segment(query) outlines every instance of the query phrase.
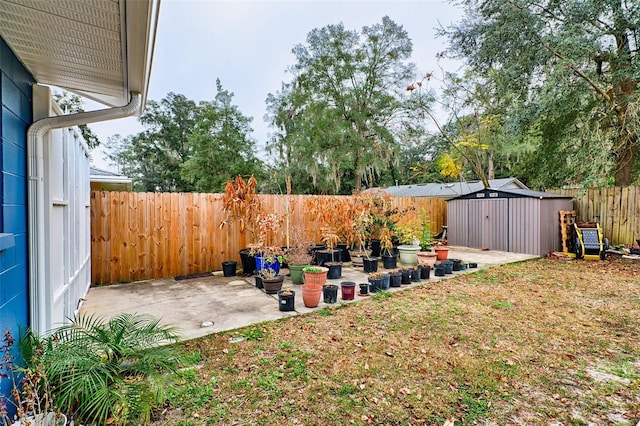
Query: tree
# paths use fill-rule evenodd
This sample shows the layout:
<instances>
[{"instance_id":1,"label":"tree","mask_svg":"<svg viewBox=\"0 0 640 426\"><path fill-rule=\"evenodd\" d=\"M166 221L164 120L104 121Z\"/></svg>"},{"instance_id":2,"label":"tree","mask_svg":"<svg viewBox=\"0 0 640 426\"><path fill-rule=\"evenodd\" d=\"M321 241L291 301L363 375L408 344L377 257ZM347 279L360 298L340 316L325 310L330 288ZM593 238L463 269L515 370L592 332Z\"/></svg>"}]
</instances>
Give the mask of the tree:
<instances>
[{"instance_id":1,"label":"tree","mask_svg":"<svg viewBox=\"0 0 640 426\"><path fill-rule=\"evenodd\" d=\"M238 175L251 175L258 176L262 174L261 163L254 155L255 143L248 137L252 130L249 125L252 119L242 115L237 106L232 105L233 94L223 89L219 79L216 80L217 93L213 102L201 102L199 106L196 124L189 136L188 141L191 149L189 157L182 166L182 176L188 181L194 185L196 191L207 192L220 192L224 190L224 183L232 177Z\"/></svg>"},{"instance_id":2,"label":"tree","mask_svg":"<svg viewBox=\"0 0 640 426\"><path fill-rule=\"evenodd\" d=\"M596 172L598 168L607 170L608 162L596 154L603 148L609 153L616 185L629 185L633 178L632 173L640 145L638 138L640 127L638 118L640 66L638 59L640 20L640 3L621 0L590 0L580 1L534 0L461 0L467 8L467 18L442 33L449 37L452 50L476 72L490 77L500 93L509 95L520 101L521 112L511 112L514 118L519 117L519 132L523 135L538 132L541 137L537 165L539 171L548 162L556 168L550 172L549 182L560 183L558 177L565 179L571 178L562 174L562 169ZM581 163L593 163L594 158L600 162L593 168L581 168ZM573 154L578 154L581 161L576 162Z\"/></svg>"},{"instance_id":3,"label":"tree","mask_svg":"<svg viewBox=\"0 0 640 426\"><path fill-rule=\"evenodd\" d=\"M196 187L181 176L181 168L190 156L190 148L188 142L189 137L196 125L197 119L197 105L183 95L177 94L172 92L159 102L151 100L147 102L147 107L139 120L145 128L143 132L120 140L122 147L113 155L122 165L122 171L134 180L134 189L142 191L175 192L190 192Z\"/></svg>"},{"instance_id":4,"label":"tree","mask_svg":"<svg viewBox=\"0 0 640 426\"><path fill-rule=\"evenodd\" d=\"M58 105L65 114L70 114L84 112L84 107L82 99L78 95L64 91L61 93L54 93L53 98ZM100 144L100 140L86 124L80 124L78 127L89 148L94 149Z\"/></svg>"},{"instance_id":5,"label":"tree","mask_svg":"<svg viewBox=\"0 0 640 426\"><path fill-rule=\"evenodd\" d=\"M224 182L238 175L260 175L262 165L253 155L254 143L249 137L251 119L242 115L236 106L232 105L233 94L223 90L221 83L217 79L217 94L213 101L196 103L179 94L169 93L161 102L149 101L146 110L139 120L146 129L138 134L124 138L117 136L109 140L108 157L113 165L119 165L123 173L133 178L135 190L143 191L185 192L198 191L222 191Z\"/></svg>"},{"instance_id":6,"label":"tree","mask_svg":"<svg viewBox=\"0 0 640 426\"><path fill-rule=\"evenodd\" d=\"M363 27L361 32L346 30L342 24L328 26L310 31L305 44L296 45L293 49L297 62L290 70L294 76L293 81L283 86L280 92L268 96L269 119L276 132L269 144L270 153L279 153L286 173L295 174L297 170L303 170L312 177L313 185L322 191L346 192L343 180L349 178L353 183L349 188L359 192L364 182L371 184L378 175L396 160L399 144L396 132L402 106L399 96L401 89L413 74L413 64L408 62L412 49L412 44L405 30L385 16L381 23Z\"/></svg>"}]
</instances>

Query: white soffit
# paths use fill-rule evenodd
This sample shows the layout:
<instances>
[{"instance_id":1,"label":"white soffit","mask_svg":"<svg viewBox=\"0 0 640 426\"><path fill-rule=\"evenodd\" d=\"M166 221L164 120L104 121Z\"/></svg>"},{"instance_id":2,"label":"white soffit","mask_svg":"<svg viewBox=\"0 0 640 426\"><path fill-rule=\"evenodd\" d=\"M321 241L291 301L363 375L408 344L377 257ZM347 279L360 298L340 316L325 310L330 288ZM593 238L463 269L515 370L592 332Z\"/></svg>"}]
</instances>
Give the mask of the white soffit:
<instances>
[{"instance_id":1,"label":"white soffit","mask_svg":"<svg viewBox=\"0 0 640 426\"><path fill-rule=\"evenodd\" d=\"M38 83L56 86L75 92L110 106L125 105L129 100L129 92L134 91L146 95L157 16L157 1L151 0L0 0L0 34L27 69L31 72Z\"/></svg>"}]
</instances>

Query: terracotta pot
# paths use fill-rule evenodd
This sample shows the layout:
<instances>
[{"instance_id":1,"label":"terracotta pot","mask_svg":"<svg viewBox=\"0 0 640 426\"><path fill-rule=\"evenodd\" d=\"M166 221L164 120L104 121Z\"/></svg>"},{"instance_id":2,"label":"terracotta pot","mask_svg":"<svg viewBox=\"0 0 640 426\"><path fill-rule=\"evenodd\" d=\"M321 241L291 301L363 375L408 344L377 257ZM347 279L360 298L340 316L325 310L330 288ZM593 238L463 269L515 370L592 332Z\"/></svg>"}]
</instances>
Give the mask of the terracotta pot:
<instances>
[{"instance_id":1,"label":"terracotta pot","mask_svg":"<svg viewBox=\"0 0 640 426\"><path fill-rule=\"evenodd\" d=\"M312 285L306 284L301 286L301 289L303 298L303 302L305 306L310 308L317 307L319 303L322 293L322 286Z\"/></svg>"},{"instance_id":2,"label":"terracotta pot","mask_svg":"<svg viewBox=\"0 0 640 426\"><path fill-rule=\"evenodd\" d=\"M322 270L319 272L308 272L304 271L304 278L305 284L315 285L320 287L326 283L328 271L328 268L324 267L315 267Z\"/></svg>"},{"instance_id":3,"label":"terracotta pot","mask_svg":"<svg viewBox=\"0 0 640 426\"><path fill-rule=\"evenodd\" d=\"M433 249L436 251L437 255L437 260L446 260L448 256L448 251L449 251L448 247L441 246L437 246Z\"/></svg>"},{"instance_id":4,"label":"terracotta pot","mask_svg":"<svg viewBox=\"0 0 640 426\"><path fill-rule=\"evenodd\" d=\"M417 257L418 255L418 260L419 264L424 265L428 265L431 269L434 266L437 258L437 253L433 252L418 252Z\"/></svg>"}]
</instances>

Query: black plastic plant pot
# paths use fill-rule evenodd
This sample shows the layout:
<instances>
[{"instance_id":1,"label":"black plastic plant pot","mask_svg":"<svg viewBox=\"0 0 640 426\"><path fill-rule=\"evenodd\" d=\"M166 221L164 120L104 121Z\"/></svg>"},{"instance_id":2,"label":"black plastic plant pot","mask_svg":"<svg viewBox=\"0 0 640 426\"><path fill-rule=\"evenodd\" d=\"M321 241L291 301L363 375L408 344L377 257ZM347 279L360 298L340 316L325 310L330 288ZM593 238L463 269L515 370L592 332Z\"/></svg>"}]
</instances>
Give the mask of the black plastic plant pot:
<instances>
[{"instance_id":1,"label":"black plastic plant pot","mask_svg":"<svg viewBox=\"0 0 640 426\"><path fill-rule=\"evenodd\" d=\"M382 278L376 278L374 279L370 278L369 281L370 291L371 293L375 293L380 290L382 289Z\"/></svg>"},{"instance_id":2,"label":"black plastic plant pot","mask_svg":"<svg viewBox=\"0 0 640 426\"><path fill-rule=\"evenodd\" d=\"M223 277L232 277L236 275L236 273L237 261L233 260L229 261L222 262Z\"/></svg>"},{"instance_id":3,"label":"black plastic plant pot","mask_svg":"<svg viewBox=\"0 0 640 426\"><path fill-rule=\"evenodd\" d=\"M295 307L295 291L289 290L282 290L278 292L279 302L279 310L285 312L294 311Z\"/></svg>"},{"instance_id":4,"label":"black plastic plant pot","mask_svg":"<svg viewBox=\"0 0 640 426\"><path fill-rule=\"evenodd\" d=\"M468 268L473 269L473 268L477 268L477 263L470 262L469 264L468 262Z\"/></svg>"},{"instance_id":5,"label":"black plastic plant pot","mask_svg":"<svg viewBox=\"0 0 640 426\"><path fill-rule=\"evenodd\" d=\"M342 274L342 263L340 262L325 262L324 266L328 268L327 279L337 279L341 278Z\"/></svg>"},{"instance_id":6,"label":"black plastic plant pot","mask_svg":"<svg viewBox=\"0 0 640 426\"><path fill-rule=\"evenodd\" d=\"M402 281L402 275L399 271L398 273L390 275L390 287L401 287Z\"/></svg>"},{"instance_id":7,"label":"black plastic plant pot","mask_svg":"<svg viewBox=\"0 0 640 426\"><path fill-rule=\"evenodd\" d=\"M421 278L421 266L417 266L415 270L414 268L411 273L412 278L412 282L419 282Z\"/></svg>"},{"instance_id":8,"label":"black plastic plant pot","mask_svg":"<svg viewBox=\"0 0 640 426\"><path fill-rule=\"evenodd\" d=\"M333 284L323 285L323 297L324 303L331 304L336 303L337 301L338 290L338 286Z\"/></svg>"},{"instance_id":9,"label":"black plastic plant pot","mask_svg":"<svg viewBox=\"0 0 640 426\"><path fill-rule=\"evenodd\" d=\"M384 254L386 255L382 255L383 267L386 269L393 269L397 267L397 257L392 255L388 255Z\"/></svg>"},{"instance_id":10,"label":"black plastic plant pot","mask_svg":"<svg viewBox=\"0 0 640 426\"><path fill-rule=\"evenodd\" d=\"M380 256L381 248L381 241L378 239L373 239L368 241L367 247L372 250L372 254L371 255L376 257Z\"/></svg>"},{"instance_id":11,"label":"black plastic plant pot","mask_svg":"<svg viewBox=\"0 0 640 426\"><path fill-rule=\"evenodd\" d=\"M341 259L338 259L344 262L350 262L351 260L349 252L346 243L338 243L335 248L342 250L341 255Z\"/></svg>"},{"instance_id":12,"label":"black plastic plant pot","mask_svg":"<svg viewBox=\"0 0 640 426\"><path fill-rule=\"evenodd\" d=\"M452 270L455 271L459 271L461 270L461 266L462 260L460 259L451 259L452 263L453 261Z\"/></svg>"},{"instance_id":13,"label":"black plastic plant pot","mask_svg":"<svg viewBox=\"0 0 640 426\"><path fill-rule=\"evenodd\" d=\"M407 270L405 271L401 271L401 284L402 284L406 285L411 283L411 270Z\"/></svg>"},{"instance_id":14,"label":"black plastic plant pot","mask_svg":"<svg viewBox=\"0 0 640 426\"><path fill-rule=\"evenodd\" d=\"M381 290L388 290L390 286L390 279L391 275L389 273L385 273L387 274L384 274L381 280L379 288Z\"/></svg>"},{"instance_id":15,"label":"black plastic plant pot","mask_svg":"<svg viewBox=\"0 0 640 426\"><path fill-rule=\"evenodd\" d=\"M365 273L377 272L378 268L378 258L376 257L372 257L366 258L367 257L363 258L363 269Z\"/></svg>"},{"instance_id":16,"label":"black plastic plant pot","mask_svg":"<svg viewBox=\"0 0 640 426\"><path fill-rule=\"evenodd\" d=\"M441 265L444 267L445 273L446 274L452 274L453 272L453 262L450 260L444 260L446 261L441 261Z\"/></svg>"},{"instance_id":17,"label":"black plastic plant pot","mask_svg":"<svg viewBox=\"0 0 640 426\"><path fill-rule=\"evenodd\" d=\"M316 258L317 265L322 266L326 266L326 263L332 262L341 261L342 257L341 250L337 249L330 250L328 249L324 249L322 250L317 250L315 254Z\"/></svg>"},{"instance_id":18,"label":"black plastic plant pot","mask_svg":"<svg viewBox=\"0 0 640 426\"><path fill-rule=\"evenodd\" d=\"M427 265L425 266L423 265L421 269L420 279L429 279L430 277L430 272L431 268Z\"/></svg>"},{"instance_id":19,"label":"black plastic plant pot","mask_svg":"<svg viewBox=\"0 0 640 426\"><path fill-rule=\"evenodd\" d=\"M442 265L436 265L434 268L434 276L438 276L440 277L445 276L445 267Z\"/></svg>"},{"instance_id":20,"label":"black plastic plant pot","mask_svg":"<svg viewBox=\"0 0 640 426\"><path fill-rule=\"evenodd\" d=\"M262 277L258 274L254 275L255 280L255 284L256 288L261 289L263 289L263 284ZM256 272L257 273L257 270Z\"/></svg>"},{"instance_id":21,"label":"black plastic plant pot","mask_svg":"<svg viewBox=\"0 0 640 426\"><path fill-rule=\"evenodd\" d=\"M362 296L365 296L369 294L369 283L360 283L359 285L360 289L360 293L358 293Z\"/></svg>"},{"instance_id":22,"label":"black plastic plant pot","mask_svg":"<svg viewBox=\"0 0 640 426\"><path fill-rule=\"evenodd\" d=\"M247 276L251 274L256 268L255 256L249 254L251 249L242 249L239 253L240 255L242 266L243 275Z\"/></svg>"}]
</instances>

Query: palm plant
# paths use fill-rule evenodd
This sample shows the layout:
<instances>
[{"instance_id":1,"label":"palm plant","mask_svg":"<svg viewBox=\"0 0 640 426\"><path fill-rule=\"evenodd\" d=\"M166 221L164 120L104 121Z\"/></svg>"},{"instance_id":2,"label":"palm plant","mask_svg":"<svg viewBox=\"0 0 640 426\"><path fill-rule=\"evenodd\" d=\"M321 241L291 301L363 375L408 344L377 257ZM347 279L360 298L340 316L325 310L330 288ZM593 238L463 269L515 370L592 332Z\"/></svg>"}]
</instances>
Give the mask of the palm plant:
<instances>
[{"instance_id":1,"label":"palm plant","mask_svg":"<svg viewBox=\"0 0 640 426\"><path fill-rule=\"evenodd\" d=\"M178 341L177 329L160 325L159 320L147 315L123 313L107 321L93 315L77 317L72 323L56 329L49 338L44 361L57 405L85 424L106 424L121 425L129 423L146 424L150 421L151 410L165 399L159 379L164 371L175 371L179 360L175 348L166 344Z\"/></svg>"}]
</instances>

